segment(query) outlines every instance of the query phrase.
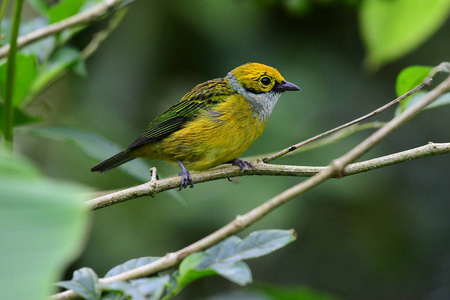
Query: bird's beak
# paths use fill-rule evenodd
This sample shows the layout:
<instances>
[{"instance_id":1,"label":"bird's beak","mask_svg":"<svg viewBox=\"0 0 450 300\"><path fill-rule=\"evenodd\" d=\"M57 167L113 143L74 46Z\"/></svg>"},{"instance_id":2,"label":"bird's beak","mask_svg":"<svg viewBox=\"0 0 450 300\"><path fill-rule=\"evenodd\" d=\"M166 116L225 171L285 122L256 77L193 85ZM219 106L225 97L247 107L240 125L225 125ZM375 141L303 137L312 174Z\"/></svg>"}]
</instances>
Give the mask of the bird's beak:
<instances>
[{"instance_id":1,"label":"bird's beak","mask_svg":"<svg viewBox=\"0 0 450 300\"><path fill-rule=\"evenodd\" d=\"M272 90L277 92L292 91L300 91L301 89L296 85L292 83L287 81L283 81L283 82L279 84L275 84Z\"/></svg>"}]
</instances>

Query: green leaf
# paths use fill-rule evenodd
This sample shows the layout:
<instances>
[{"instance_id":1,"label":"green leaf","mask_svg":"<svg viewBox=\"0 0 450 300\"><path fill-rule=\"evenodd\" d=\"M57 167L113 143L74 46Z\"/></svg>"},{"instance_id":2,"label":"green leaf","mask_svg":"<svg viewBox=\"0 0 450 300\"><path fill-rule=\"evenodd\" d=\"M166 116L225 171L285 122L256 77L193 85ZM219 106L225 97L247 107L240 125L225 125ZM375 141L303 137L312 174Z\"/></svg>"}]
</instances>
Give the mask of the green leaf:
<instances>
[{"instance_id":1,"label":"green leaf","mask_svg":"<svg viewBox=\"0 0 450 300\"><path fill-rule=\"evenodd\" d=\"M43 88L48 85L49 82L54 79L63 72L76 65L82 59L79 50L75 49L76 48L66 46L60 49L47 61L43 64L39 70L38 75L31 88L31 97L33 97Z\"/></svg>"},{"instance_id":2,"label":"green leaf","mask_svg":"<svg viewBox=\"0 0 450 300\"><path fill-rule=\"evenodd\" d=\"M16 56L16 75L14 83L13 105L16 107L19 106L27 94L33 82L37 75L36 59L35 55L25 55L19 52ZM5 90L7 74L7 67L8 63L6 61L0 65L0 76L1 96L5 100Z\"/></svg>"},{"instance_id":3,"label":"green leaf","mask_svg":"<svg viewBox=\"0 0 450 300\"><path fill-rule=\"evenodd\" d=\"M28 128L21 128L15 133L18 134L41 137L66 143L76 147L83 151L87 156L99 161L103 160L123 150L123 148L94 133L83 131L68 127L32 127ZM150 177L149 171L150 167L144 160L135 160L118 167L128 174L144 182L148 181Z\"/></svg>"},{"instance_id":4,"label":"green leaf","mask_svg":"<svg viewBox=\"0 0 450 300\"><path fill-rule=\"evenodd\" d=\"M21 109L17 107L13 107L14 113L13 126L19 126L42 121L44 119L41 117L33 117L28 115ZM0 124L3 124L4 112L4 106L1 102L0 105ZM3 126L0 126L0 133L3 133Z\"/></svg>"},{"instance_id":5,"label":"green leaf","mask_svg":"<svg viewBox=\"0 0 450 300\"><path fill-rule=\"evenodd\" d=\"M212 266L211 269L215 271L220 275L225 278L239 285L243 286L252 283L252 275L250 269L246 263L241 261L239 261L232 264L227 263L223 263Z\"/></svg>"},{"instance_id":6,"label":"green leaf","mask_svg":"<svg viewBox=\"0 0 450 300\"><path fill-rule=\"evenodd\" d=\"M4 176L7 174L8 178L11 179L24 180L22 179L30 180L34 180L41 179L43 174L36 168L32 164L29 160L18 153L14 153L14 157L12 160L10 154L0 149L0 176Z\"/></svg>"},{"instance_id":7,"label":"green leaf","mask_svg":"<svg viewBox=\"0 0 450 300\"><path fill-rule=\"evenodd\" d=\"M395 116L397 116L413 105L421 100L427 93L428 92L424 92L420 91L415 94L403 100L397 108L395 114ZM425 109L435 108L446 105L450 105L450 93L446 93L437 98L437 99L427 106L426 105Z\"/></svg>"},{"instance_id":8,"label":"green leaf","mask_svg":"<svg viewBox=\"0 0 450 300\"><path fill-rule=\"evenodd\" d=\"M408 92L422 83L427 77L430 72L433 68L429 66L411 66L402 70L397 77L396 84L396 93L398 97Z\"/></svg>"},{"instance_id":9,"label":"green leaf","mask_svg":"<svg viewBox=\"0 0 450 300\"><path fill-rule=\"evenodd\" d=\"M19 128L14 132L17 134L41 137L67 143L76 147L83 151L87 156L99 161L101 161L123 150L123 146L122 148L99 135L94 133L79 130L74 128L66 127L48 127L44 128L32 127L28 128ZM150 167L143 159L137 159L117 167L127 174L143 182L146 182L150 180L150 175L149 171ZM167 191L174 199L183 204L185 200L174 190Z\"/></svg>"},{"instance_id":10,"label":"green leaf","mask_svg":"<svg viewBox=\"0 0 450 300\"><path fill-rule=\"evenodd\" d=\"M264 230L251 233L248 237L243 240L235 236L230 237L203 252L191 254L182 261L179 268L179 274L175 276L176 280L176 287L171 291L171 295L176 295L188 284L200 278L215 275L220 275L229 280L240 285L245 285L252 282L252 276L249 267L242 260L259 257L272 252L282 247L295 240L295 232L288 230Z\"/></svg>"},{"instance_id":11,"label":"green leaf","mask_svg":"<svg viewBox=\"0 0 450 300\"><path fill-rule=\"evenodd\" d=\"M151 298L148 300L156 300L160 299L165 290L168 283L170 279L170 275L165 275L163 276L159 276L148 278L144 278L133 280L131 280L131 284L137 288L143 295Z\"/></svg>"},{"instance_id":12,"label":"green leaf","mask_svg":"<svg viewBox=\"0 0 450 300\"><path fill-rule=\"evenodd\" d=\"M100 286L98 282L98 277L96 273L90 268L85 267L78 270L74 271L73 278L69 281L65 281L57 282L56 285L68 289L72 290L82 297L87 300L95 300L100 299L101 295L101 291Z\"/></svg>"},{"instance_id":13,"label":"green leaf","mask_svg":"<svg viewBox=\"0 0 450 300\"><path fill-rule=\"evenodd\" d=\"M140 257L142 258L133 259L126 262L113 268L106 273L105 277L109 277L117 275L127 271L129 271L139 267L150 263L155 261L159 259L161 257Z\"/></svg>"},{"instance_id":14,"label":"green leaf","mask_svg":"<svg viewBox=\"0 0 450 300\"><path fill-rule=\"evenodd\" d=\"M146 300L146 298L142 292L137 288L129 283L121 281L117 282L115 282L107 284L102 284L101 286L102 290L109 291L118 292L127 298L135 300Z\"/></svg>"},{"instance_id":15,"label":"green leaf","mask_svg":"<svg viewBox=\"0 0 450 300\"><path fill-rule=\"evenodd\" d=\"M49 9L48 14L50 23L54 23L62 20L72 16L78 13L82 7L87 1L85 0L64 0L60 1Z\"/></svg>"},{"instance_id":16,"label":"green leaf","mask_svg":"<svg viewBox=\"0 0 450 300\"><path fill-rule=\"evenodd\" d=\"M53 292L52 284L62 275L68 263L78 255L84 245L83 241L87 228L89 215L84 205L85 200L82 194L89 191L85 188L72 184L54 180L46 180L39 176L39 171L28 162L22 159L17 155L13 157L3 152L0 156L0 234L1 238L0 255L0 288L3 299L43 299Z\"/></svg>"},{"instance_id":17,"label":"green leaf","mask_svg":"<svg viewBox=\"0 0 450 300\"><path fill-rule=\"evenodd\" d=\"M295 233L289 230L263 230L252 232L249 236L243 240L235 236L230 237L218 244L206 250L205 253L207 254L197 267L197 269L207 268L219 263L232 263L246 259L255 258L268 254L290 243L296 239Z\"/></svg>"},{"instance_id":18,"label":"green leaf","mask_svg":"<svg viewBox=\"0 0 450 300\"><path fill-rule=\"evenodd\" d=\"M432 35L445 21L449 15L450 4L450 0L435 0L431 1L415 0L366 0L362 2L360 9L360 25L366 48L366 62L369 67L375 69L406 54L416 48Z\"/></svg>"}]
</instances>

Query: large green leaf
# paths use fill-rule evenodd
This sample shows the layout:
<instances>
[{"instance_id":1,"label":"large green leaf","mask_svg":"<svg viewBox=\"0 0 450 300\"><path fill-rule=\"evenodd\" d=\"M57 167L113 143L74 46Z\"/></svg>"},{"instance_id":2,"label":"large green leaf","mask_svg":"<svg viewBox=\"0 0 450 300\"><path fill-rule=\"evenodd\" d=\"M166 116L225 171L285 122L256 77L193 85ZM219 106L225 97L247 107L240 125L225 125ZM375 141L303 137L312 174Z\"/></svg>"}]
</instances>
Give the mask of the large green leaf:
<instances>
[{"instance_id":1,"label":"large green leaf","mask_svg":"<svg viewBox=\"0 0 450 300\"><path fill-rule=\"evenodd\" d=\"M296 239L295 233L289 230L263 230L253 232L243 240L235 236L230 237L218 244L210 248L205 251L206 255L196 268L199 269L207 268L219 263L232 263L243 260L259 257L270 253L292 242Z\"/></svg>"},{"instance_id":2,"label":"large green leaf","mask_svg":"<svg viewBox=\"0 0 450 300\"><path fill-rule=\"evenodd\" d=\"M19 106L24 99L26 95L27 95L32 84L37 75L36 56L32 54L28 55L18 52L16 56L16 74L14 82L13 104L15 107ZM7 76L7 68L8 62L4 61L0 66L0 77L1 95L2 99L5 99L6 84Z\"/></svg>"},{"instance_id":3,"label":"large green leaf","mask_svg":"<svg viewBox=\"0 0 450 300\"><path fill-rule=\"evenodd\" d=\"M80 149L88 156L98 161L103 160L123 150L123 148L111 142L97 134L80 130L73 128L60 126L62 127L37 127L21 128L16 131L17 134L41 137L66 143L74 146ZM149 169L150 167L144 160L134 160L119 167L128 174L144 182L149 181L150 177Z\"/></svg>"},{"instance_id":4,"label":"large green leaf","mask_svg":"<svg viewBox=\"0 0 450 300\"><path fill-rule=\"evenodd\" d=\"M410 66L401 71L397 78L396 85L396 92L397 96L400 96L411 90L422 83L428 76L433 67L423 66ZM428 93L426 92L420 91L402 100L396 110L395 115L398 115L419 101L424 96ZM432 103L424 109L435 108L441 106L450 104L450 93L445 93L447 94L442 95Z\"/></svg>"},{"instance_id":5,"label":"large green leaf","mask_svg":"<svg viewBox=\"0 0 450 300\"><path fill-rule=\"evenodd\" d=\"M398 97L406 93L421 84L428 76L433 67L429 66L411 66L402 70L399 74L396 81L396 93Z\"/></svg>"},{"instance_id":6,"label":"large green leaf","mask_svg":"<svg viewBox=\"0 0 450 300\"><path fill-rule=\"evenodd\" d=\"M32 127L28 128L19 128L14 132L18 134L41 137L63 142L67 143L76 147L83 151L88 156L98 161L101 161L123 150L123 146L122 148L99 135L94 133L79 130L74 128L66 127ZM150 167L143 159L137 159L117 167L127 174L143 182L146 182L150 180L150 175L149 171ZM182 204L186 201L174 189L167 192L176 200Z\"/></svg>"},{"instance_id":7,"label":"large green leaf","mask_svg":"<svg viewBox=\"0 0 450 300\"><path fill-rule=\"evenodd\" d=\"M270 253L282 247L295 240L296 237L294 232L289 230L264 230L253 232L243 240L235 236L230 237L203 252L195 253L190 255L184 259L180 265L178 273L176 276L176 284L170 294L175 295L184 287L188 284L200 278L213 275L220 275L229 280L240 285L245 285L252 282L252 277L251 272L247 264L241 260L256 258Z\"/></svg>"},{"instance_id":8,"label":"large green leaf","mask_svg":"<svg viewBox=\"0 0 450 300\"><path fill-rule=\"evenodd\" d=\"M72 16L78 13L83 6L87 1L85 0L63 0L61 1L60 1L55 5L50 8L48 12L50 23L54 23L62 20Z\"/></svg>"},{"instance_id":9,"label":"large green leaf","mask_svg":"<svg viewBox=\"0 0 450 300\"><path fill-rule=\"evenodd\" d=\"M84 245L84 238L88 223L88 212L84 204L85 198L81 195L89 191L85 188L73 184L42 178L37 170L28 162L16 155L12 157L3 153L0 157L0 234L1 238L0 249L0 288L2 299L44 299L53 292L52 284L61 276L68 263L76 257Z\"/></svg>"},{"instance_id":10,"label":"large green leaf","mask_svg":"<svg viewBox=\"0 0 450 300\"><path fill-rule=\"evenodd\" d=\"M377 68L406 54L416 48L432 35L444 22L447 18L449 14L450 4L450 0L364 0L361 5L360 12L360 22L361 30L366 49L366 62L370 68Z\"/></svg>"}]
</instances>

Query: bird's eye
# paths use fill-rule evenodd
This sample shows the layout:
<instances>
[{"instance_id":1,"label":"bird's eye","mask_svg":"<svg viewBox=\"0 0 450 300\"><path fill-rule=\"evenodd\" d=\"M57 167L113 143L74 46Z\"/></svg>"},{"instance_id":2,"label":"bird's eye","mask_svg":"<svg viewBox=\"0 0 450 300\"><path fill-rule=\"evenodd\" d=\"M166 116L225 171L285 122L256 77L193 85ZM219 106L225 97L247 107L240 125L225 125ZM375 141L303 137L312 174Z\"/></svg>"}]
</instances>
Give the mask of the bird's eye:
<instances>
[{"instance_id":1,"label":"bird's eye","mask_svg":"<svg viewBox=\"0 0 450 300\"><path fill-rule=\"evenodd\" d=\"M271 84L271 79L269 77L265 76L261 78L260 81L263 86L267 86Z\"/></svg>"}]
</instances>

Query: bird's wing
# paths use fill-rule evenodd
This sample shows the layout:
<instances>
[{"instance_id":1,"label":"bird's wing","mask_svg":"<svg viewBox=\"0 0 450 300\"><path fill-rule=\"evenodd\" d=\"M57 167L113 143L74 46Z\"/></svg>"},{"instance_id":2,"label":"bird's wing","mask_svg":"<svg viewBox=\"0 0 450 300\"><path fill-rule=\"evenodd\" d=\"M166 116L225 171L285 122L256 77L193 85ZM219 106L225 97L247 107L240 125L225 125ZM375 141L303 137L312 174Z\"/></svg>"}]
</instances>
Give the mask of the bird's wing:
<instances>
[{"instance_id":1,"label":"bird's wing","mask_svg":"<svg viewBox=\"0 0 450 300\"><path fill-rule=\"evenodd\" d=\"M149 125L146 132L128 147L128 149L133 149L153 141L159 140L182 128L185 123L192 120L201 113L201 111L209 109L215 105L226 100L227 96L231 95L235 92L223 78L208 81L198 85L181 99L181 101L172 106L165 112L151 123Z\"/></svg>"}]
</instances>

